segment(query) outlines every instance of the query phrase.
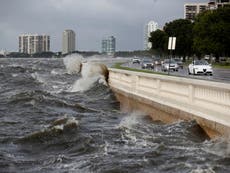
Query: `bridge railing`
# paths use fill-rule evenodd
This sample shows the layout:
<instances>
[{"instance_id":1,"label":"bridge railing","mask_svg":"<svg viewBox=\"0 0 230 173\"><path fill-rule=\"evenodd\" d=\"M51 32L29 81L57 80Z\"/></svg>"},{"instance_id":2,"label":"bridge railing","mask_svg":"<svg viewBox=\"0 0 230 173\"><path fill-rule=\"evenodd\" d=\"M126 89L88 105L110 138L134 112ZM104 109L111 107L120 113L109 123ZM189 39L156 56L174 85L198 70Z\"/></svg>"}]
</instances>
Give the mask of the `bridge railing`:
<instances>
[{"instance_id":1,"label":"bridge railing","mask_svg":"<svg viewBox=\"0 0 230 173\"><path fill-rule=\"evenodd\" d=\"M109 68L109 85L113 88L115 88L124 92L133 94L161 104L169 106L195 115L224 125L230 127L230 84L202 80L171 76L143 73L117 69Z\"/></svg>"}]
</instances>

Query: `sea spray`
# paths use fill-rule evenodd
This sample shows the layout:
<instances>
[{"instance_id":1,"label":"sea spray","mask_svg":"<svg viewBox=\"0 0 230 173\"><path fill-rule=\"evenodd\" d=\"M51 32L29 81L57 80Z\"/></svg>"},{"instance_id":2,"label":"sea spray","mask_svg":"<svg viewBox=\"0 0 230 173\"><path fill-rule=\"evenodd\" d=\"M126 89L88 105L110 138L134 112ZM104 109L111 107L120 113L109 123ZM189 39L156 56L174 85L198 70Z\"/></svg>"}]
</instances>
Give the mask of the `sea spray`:
<instances>
[{"instance_id":1,"label":"sea spray","mask_svg":"<svg viewBox=\"0 0 230 173\"><path fill-rule=\"evenodd\" d=\"M141 122L143 118L143 117L147 116L145 114L139 111L135 111L131 113L130 114L130 115L123 117L118 127L118 128L122 128L124 127L128 128L132 128L132 126L137 124Z\"/></svg>"},{"instance_id":2,"label":"sea spray","mask_svg":"<svg viewBox=\"0 0 230 173\"><path fill-rule=\"evenodd\" d=\"M89 61L88 63L82 56L77 54L72 54L74 55L70 55L64 58L64 63L67 69L68 73L72 74L81 72L81 76L83 77L76 81L70 90L70 92L74 92L85 91L89 89L97 82L99 83L107 86L108 75L108 71L107 66L101 63L91 62Z\"/></svg>"},{"instance_id":3,"label":"sea spray","mask_svg":"<svg viewBox=\"0 0 230 173\"><path fill-rule=\"evenodd\" d=\"M82 78L76 81L73 85L70 91L70 92L74 92L85 91L91 88L97 80L99 78L95 77L90 77L86 78Z\"/></svg>"},{"instance_id":4,"label":"sea spray","mask_svg":"<svg viewBox=\"0 0 230 173\"><path fill-rule=\"evenodd\" d=\"M107 85L106 78L107 78L106 75L108 75L107 72L103 72L108 69L104 65L96 63L88 62L87 63L83 63L82 67L82 71L81 72L82 78L76 81L73 86L71 92L85 91L89 89L97 82L102 84Z\"/></svg>"},{"instance_id":5,"label":"sea spray","mask_svg":"<svg viewBox=\"0 0 230 173\"><path fill-rule=\"evenodd\" d=\"M72 54L67 56L63 59L64 63L64 66L65 64L68 73L71 74L76 74L80 72L81 68L81 64L84 58L82 58L84 57L78 54Z\"/></svg>"},{"instance_id":6,"label":"sea spray","mask_svg":"<svg viewBox=\"0 0 230 173\"><path fill-rule=\"evenodd\" d=\"M130 115L123 117L119 125L118 126L119 129L122 129L123 133L122 134L122 139L125 141L132 141L134 143L139 143L136 134L140 132L137 128L136 130L136 126L141 123L143 118L145 115L139 111L134 111L136 112L132 112ZM145 143L145 140L144 141Z\"/></svg>"}]
</instances>

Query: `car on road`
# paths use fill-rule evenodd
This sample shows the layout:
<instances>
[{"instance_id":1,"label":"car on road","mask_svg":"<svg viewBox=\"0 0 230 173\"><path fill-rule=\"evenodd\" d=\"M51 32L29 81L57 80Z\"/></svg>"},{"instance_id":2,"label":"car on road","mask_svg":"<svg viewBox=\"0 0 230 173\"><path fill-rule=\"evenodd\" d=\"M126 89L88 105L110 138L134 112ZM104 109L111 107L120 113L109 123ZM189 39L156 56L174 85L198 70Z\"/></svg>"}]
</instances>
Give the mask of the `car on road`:
<instances>
[{"instance_id":1,"label":"car on road","mask_svg":"<svg viewBox=\"0 0 230 173\"><path fill-rule=\"evenodd\" d=\"M189 64L188 68L188 72L189 76L191 74L196 75L198 74L213 75L213 70L211 64L210 64L205 60L195 60L190 64Z\"/></svg>"},{"instance_id":2,"label":"car on road","mask_svg":"<svg viewBox=\"0 0 230 173\"><path fill-rule=\"evenodd\" d=\"M161 70L164 71L170 71L168 70L178 71L179 67L179 66L174 59L165 59L162 64L161 66Z\"/></svg>"},{"instance_id":3,"label":"car on road","mask_svg":"<svg viewBox=\"0 0 230 173\"><path fill-rule=\"evenodd\" d=\"M141 60L138 58L133 58L132 61L133 64L138 63L136 64L140 64Z\"/></svg>"},{"instance_id":4,"label":"car on road","mask_svg":"<svg viewBox=\"0 0 230 173\"><path fill-rule=\"evenodd\" d=\"M154 60L154 64L157 65L161 65L161 59L159 58L155 58Z\"/></svg>"},{"instance_id":5,"label":"car on road","mask_svg":"<svg viewBox=\"0 0 230 173\"><path fill-rule=\"evenodd\" d=\"M154 65L153 61L148 59L144 59L141 64L141 67L144 69L154 69Z\"/></svg>"},{"instance_id":6,"label":"car on road","mask_svg":"<svg viewBox=\"0 0 230 173\"><path fill-rule=\"evenodd\" d=\"M179 58L174 58L175 62L177 63L179 67L183 69L183 63L181 59Z\"/></svg>"}]
</instances>

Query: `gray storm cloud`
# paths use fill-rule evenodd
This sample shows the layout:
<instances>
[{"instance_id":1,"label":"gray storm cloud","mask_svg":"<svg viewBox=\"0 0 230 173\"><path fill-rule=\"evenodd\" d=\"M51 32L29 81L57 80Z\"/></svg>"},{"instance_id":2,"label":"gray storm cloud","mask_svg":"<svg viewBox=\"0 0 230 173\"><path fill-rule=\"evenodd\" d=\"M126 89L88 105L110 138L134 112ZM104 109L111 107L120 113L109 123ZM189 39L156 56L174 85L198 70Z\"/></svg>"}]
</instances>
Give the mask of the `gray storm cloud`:
<instances>
[{"instance_id":1,"label":"gray storm cloud","mask_svg":"<svg viewBox=\"0 0 230 173\"><path fill-rule=\"evenodd\" d=\"M18 51L18 35L24 33L43 33L51 35L51 51L57 51L61 50L61 38L63 30L68 29L72 29L76 32L77 38L77 50L95 50L100 51L101 41L102 38L109 35L113 35L116 37L118 50L138 50L143 49L143 35L144 25L150 20L157 21L162 28L166 21L167 22L179 18L183 18L183 6L188 0L131 0L64 0L1 0L0 11L0 49L6 49L10 51ZM191 2L207 2L208 0L193 1L189 0Z\"/></svg>"}]
</instances>

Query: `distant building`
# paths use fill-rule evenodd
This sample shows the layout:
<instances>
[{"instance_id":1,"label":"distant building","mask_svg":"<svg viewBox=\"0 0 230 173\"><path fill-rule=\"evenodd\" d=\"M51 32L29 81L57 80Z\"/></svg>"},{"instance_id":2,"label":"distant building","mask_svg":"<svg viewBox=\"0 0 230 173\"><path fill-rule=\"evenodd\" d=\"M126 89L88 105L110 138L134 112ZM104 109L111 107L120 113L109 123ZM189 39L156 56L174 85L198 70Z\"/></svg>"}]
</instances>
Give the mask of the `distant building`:
<instances>
[{"instance_id":1,"label":"distant building","mask_svg":"<svg viewBox=\"0 0 230 173\"><path fill-rule=\"evenodd\" d=\"M75 51L75 32L72 30L66 30L63 32L62 41L62 54L65 54L70 53L74 51Z\"/></svg>"},{"instance_id":2,"label":"distant building","mask_svg":"<svg viewBox=\"0 0 230 173\"><path fill-rule=\"evenodd\" d=\"M194 21L193 20L195 19L196 15L208 9L208 3L187 3L189 4L185 4L184 7L184 18L187 19Z\"/></svg>"},{"instance_id":3,"label":"distant building","mask_svg":"<svg viewBox=\"0 0 230 173\"><path fill-rule=\"evenodd\" d=\"M50 51L50 36L46 35L30 34L24 34L19 36L19 52L22 53L32 54L37 53L46 52Z\"/></svg>"},{"instance_id":4,"label":"distant building","mask_svg":"<svg viewBox=\"0 0 230 173\"><path fill-rule=\"evenodd\" d=\"M102 48L101 52L104 54L107 53L107 39L103 39L102 42Z\"/></svg>"},{"instance_id":5,"label":"distant building","mask_svg":"<svg viewBox=\"0 0 230 173\"><path fill-rule=\"evenodd\" d=\"M209 8L210 10L220 8L221 7L230 6L230 0L210 0L209 4L208 2Z\"/></svg>"},{"instance_id":6,"label":"distant building","mask_svg":"<svg viewBox=\"0 0 230 173\"><path fill-rule=\"evenodd\" d=\"M206 10L214 10L218 8L226 6L230 6L230 0L210 0L210 2L208 3L188 3L184 5L184 18L186 19L190 19L188 20L194 21L195 18L197 14L198 14Z\"/></svg>"},{"instance_id":7,"label":"distant building","mask_svg":"<svg viewBox=\"0 0 230 173\"><path fill-rule=\"evenodd\" d=\"M100 51L104 54L110 55L114 55L116 50L116 40L114 36L111 36L107 38L102 40L102 51Z\"/></svg>"},{"instance_id":8,"label":"distant building","mask_svg":"<svg viewBox=\"0 0 230 173\"><path fill-rule=\"evenodd\" d=\"M151 32L156 31L158 28L158 23L154 22L155 21L150 21L146 26L145 24L144 33L144 49L147 50L151 49L152 45L150 41L149 43L149 40Z\"/></svg>"}]
</instances>

